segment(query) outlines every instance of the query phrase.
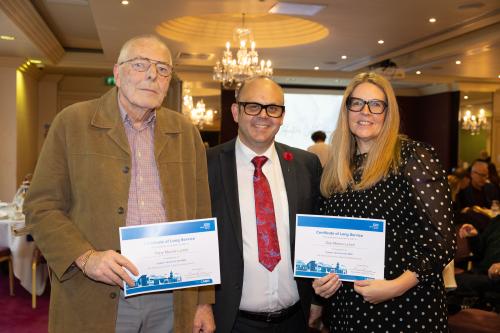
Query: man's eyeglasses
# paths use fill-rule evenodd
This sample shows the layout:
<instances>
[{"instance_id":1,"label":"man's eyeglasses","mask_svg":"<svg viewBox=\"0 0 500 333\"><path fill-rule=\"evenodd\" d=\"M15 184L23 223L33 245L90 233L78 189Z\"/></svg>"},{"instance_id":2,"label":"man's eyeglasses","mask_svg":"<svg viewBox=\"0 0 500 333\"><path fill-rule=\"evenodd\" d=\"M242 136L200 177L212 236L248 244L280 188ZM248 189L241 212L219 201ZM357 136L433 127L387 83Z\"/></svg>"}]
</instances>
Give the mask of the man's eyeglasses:
<instances>
[{"instance_id":1,"label":"man's eyeglasses","mask_svg":"<svg viewBox=\"0 0 500 333\"><path fill-rule=\"evenodd\" d=\"M368 108L371 114L380 114L385 111L387 107L387 103L384 101L376 99L368 100L367 101L360 98L352 97L347 98L347 110L354 112L358 112L362 111L365 105L368 105Z\"/></svg>"},{"instance_id":2,"label":"man's eyeglasses","mask_svg":"<svg viewBox=\"0 0 500 333\"><path fill-rule=\"evenodd\" d=\"M118 65L123 65L121 64L129 63L132 68L133 69L138 72L147 72L153 63L156 67L156 71L160 76L167 77L171 75L173 71L173 67L169 64L147 58L139 57L131 59L118 63Z\"/></svg>"},{"instance_id":3,"label":"man's eyeglasses","mask_svg":"<svg viewBox=\"0 0 500 333\"><path fill-rule=\"evenodd\" d=\"M482 178L488 178L489 176L489 174L486 174L475 171L473 171L471 172L477 175Z\"/></svg>"},{"instance_id":4,"label":"man's eyeglasses","mask_svg":"<svg viewBox=\"0 0 500 333\"><path fill-rule=\"evenodd\" d=\"M256 116L260 114L263 108L265 109L267 116L274 118L280 118L285 110L285 106L272 104L264 105L254 102L238 102L238 105L243 107L244 112L248 115L252 116Z\"/></svg>"}]
</instances>

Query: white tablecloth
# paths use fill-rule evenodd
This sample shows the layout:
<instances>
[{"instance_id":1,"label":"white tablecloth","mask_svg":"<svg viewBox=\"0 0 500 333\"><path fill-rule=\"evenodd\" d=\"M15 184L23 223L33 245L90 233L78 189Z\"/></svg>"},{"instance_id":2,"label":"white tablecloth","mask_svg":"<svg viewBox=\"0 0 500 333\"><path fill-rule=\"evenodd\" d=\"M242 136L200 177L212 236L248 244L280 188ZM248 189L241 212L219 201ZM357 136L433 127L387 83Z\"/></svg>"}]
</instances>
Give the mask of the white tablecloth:
<instances>
[{"instance_id":1,"label":"white tablecloth","mask_svg":"<svg viewBox=\"0 0 500 333\"><path fill-rule=\"evenodd\" d=\"M14 236L11 231L11 227L20 228L24 226L24 220L0 220L0 245L7 246L12 250L14 274L20 281L22 286L31 293L32 291L32 278L31 265L33 253L35 246L34 242L28 242L26 236ZM36 294L41 295L45 289L47 281L48 273L47 268L45 264L37 264L36 281Z\"/></svg>"}]
</instances>

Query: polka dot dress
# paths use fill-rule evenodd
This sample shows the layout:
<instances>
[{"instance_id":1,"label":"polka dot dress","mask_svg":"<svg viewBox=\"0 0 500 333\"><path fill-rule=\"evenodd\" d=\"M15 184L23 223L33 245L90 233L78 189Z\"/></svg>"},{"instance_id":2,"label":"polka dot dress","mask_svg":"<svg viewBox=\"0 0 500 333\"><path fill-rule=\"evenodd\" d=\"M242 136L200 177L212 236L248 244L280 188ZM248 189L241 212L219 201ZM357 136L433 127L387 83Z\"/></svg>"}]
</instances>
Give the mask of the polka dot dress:
<instances>
[{"instance_id":1,"label":"polka dot dress","mask_svg":"<svg viewBox=\"0 0 500 333\"><path fill-rule=\"evenodd\" d=\"M320 210L325 215L386 219L385 280L394 279L407 270L417 273L419 284L401 296L375 305L364 301L362 297L354 291L352 283L344 282L342 287L327 301L331 332L447 332L447 312L443 282L441 273L446 264L453 258L455 236L452 227L452 212L450 196L445 172L442 168L433 148L415 141L403 140L401 146L401 155L402 165L397 174L392 174L369 189L360 191L348 190L325 199ZM356 167L361 166L366 155L360 155L355 158ZM359 182L361 173L359 168L353 178Z\"/></svg>"}]
</instances>

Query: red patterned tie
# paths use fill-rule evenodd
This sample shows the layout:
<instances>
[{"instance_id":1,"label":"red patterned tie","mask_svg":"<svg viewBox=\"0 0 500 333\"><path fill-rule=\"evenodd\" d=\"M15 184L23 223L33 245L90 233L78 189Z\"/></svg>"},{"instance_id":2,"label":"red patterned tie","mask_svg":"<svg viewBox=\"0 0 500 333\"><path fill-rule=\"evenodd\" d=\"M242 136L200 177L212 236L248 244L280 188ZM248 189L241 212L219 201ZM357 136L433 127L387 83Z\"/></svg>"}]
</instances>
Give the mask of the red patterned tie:
<instances>
[{"instance_id":1,"label":"red patterned tie","mask_svg":"<svg viewBox=\"0 0 500 333\"><path fill-rule=\"evenodd\" d=\"M262 166L268 159L264 156L257 156L252 159L255 169L253 179L256 217L257 231L259 261L267 270L272 271L281 259L275 217L272 195L268 181L262 170Z\"/></svg>"}]
</instances>

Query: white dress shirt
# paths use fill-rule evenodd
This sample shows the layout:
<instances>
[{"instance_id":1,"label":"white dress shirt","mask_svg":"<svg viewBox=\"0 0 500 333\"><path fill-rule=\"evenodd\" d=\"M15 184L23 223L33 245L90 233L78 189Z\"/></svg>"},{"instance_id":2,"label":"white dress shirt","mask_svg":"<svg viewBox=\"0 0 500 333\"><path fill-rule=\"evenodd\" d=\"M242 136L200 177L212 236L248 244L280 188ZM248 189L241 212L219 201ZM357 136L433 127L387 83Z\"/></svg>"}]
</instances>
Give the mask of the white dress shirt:
<instances>
[{"instance_id":1,"label":"white dress shirt","mask_svg":"<svg viewBox=\"0 0 500 333\"><path fill-rule=\"evenodd\" d=\"M257 312L270 312L280 310L291 306L299 300L299 296L296 283L294 280L291 259L289 219L288 200L282 171L279 158L275 148L274 144L263 154L258 155L245 145L237 138L235 148L240 211L242 232L244 268L242 295L240 305L241 310ZM255 168L251 160L256 156L266 156L269 160L263 165L262 170L268 180L272 194L280 249L281 259L272 272L268 271L259 261L253 181L253 176Z\"/></svg>"}]
</instances>

